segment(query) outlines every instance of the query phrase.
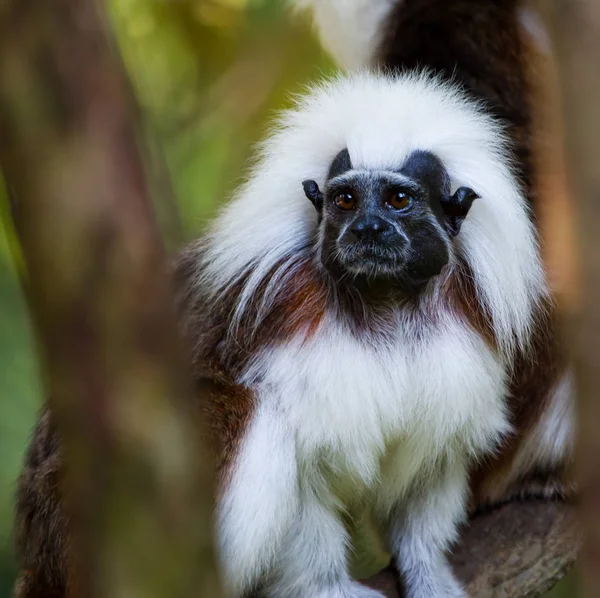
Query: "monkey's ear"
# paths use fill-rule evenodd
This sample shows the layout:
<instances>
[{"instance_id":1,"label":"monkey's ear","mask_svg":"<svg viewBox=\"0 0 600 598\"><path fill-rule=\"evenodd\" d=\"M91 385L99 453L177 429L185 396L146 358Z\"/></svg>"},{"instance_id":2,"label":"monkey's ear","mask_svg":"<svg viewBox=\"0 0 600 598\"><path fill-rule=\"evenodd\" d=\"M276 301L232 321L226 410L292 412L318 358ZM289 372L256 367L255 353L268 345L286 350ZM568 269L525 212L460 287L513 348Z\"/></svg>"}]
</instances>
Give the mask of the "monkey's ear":
<instances>
[{"instance_id":1,"label":"monkey's ear","mask_svg":"<svg viewBox=\"0 0 600 598\"><path fill-rule=\"evenodd\" d=\"M319 213L323 212L322 211L324 198L323 194L320 190L318 184L313 180L305 180L302 184L306 197L311 201Z\"/></svg>"},{"instance_id":2,"label":"monkey's ear","mask_svg":"<svg viewBox=\"0 0 600 598\"><path fill-rule=\"evenodd\" d=\"M467 187L460 187L453 196L442 198L441 202L445 217L446 230L450 236L458 236L461 226L472 206L473 202L480 197L475 191Z\"/></svg>"}]
</instances>

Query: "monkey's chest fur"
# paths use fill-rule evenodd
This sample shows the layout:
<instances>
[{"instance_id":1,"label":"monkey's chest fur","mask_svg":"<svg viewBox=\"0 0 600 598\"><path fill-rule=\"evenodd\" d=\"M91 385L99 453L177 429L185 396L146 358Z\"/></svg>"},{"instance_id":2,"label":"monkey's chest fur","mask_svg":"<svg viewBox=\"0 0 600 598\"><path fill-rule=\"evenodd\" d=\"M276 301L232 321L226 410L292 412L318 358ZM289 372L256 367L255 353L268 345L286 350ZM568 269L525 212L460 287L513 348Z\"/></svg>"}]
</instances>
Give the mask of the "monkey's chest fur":
<instances>
[{"instance_id":1,"label":"monkey's chest fur","mask_svg":"<svg viewBox=\"0 0 600 598\"><path fill-rule=\"evenodd\" d=\"M509 427L505 407L507 370L496 353L475 333L454 317L449 317L416 334L400 320L392 333L383 340L373 337L372 342L366 342L326 317L318 330L308 339L303 336L269 351L255 361L244 376L244 383L255 389L260 404L274 409L286 420L295 439L300 488L308 487L319 493L321 498L345 505L371 497L380 502L396 502L416 484L422 485L449 460L475 458L494 448Z\"/></svg>"}]
</instances>

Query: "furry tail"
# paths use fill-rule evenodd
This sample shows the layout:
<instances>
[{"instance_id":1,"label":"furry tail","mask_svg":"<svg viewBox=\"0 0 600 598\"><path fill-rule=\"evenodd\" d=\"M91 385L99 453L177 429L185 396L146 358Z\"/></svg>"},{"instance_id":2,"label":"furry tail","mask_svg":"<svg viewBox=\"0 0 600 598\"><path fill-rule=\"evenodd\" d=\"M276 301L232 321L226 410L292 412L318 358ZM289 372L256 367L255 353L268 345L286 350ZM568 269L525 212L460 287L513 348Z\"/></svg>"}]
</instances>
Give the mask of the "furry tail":
<instances>
[{"instance_id":1,"label":"furry tail","mask_svg":"<svg viewBox=\"0 0 600 598\"><path fill-rule=\"evenodd\" d=\"M518 9L527 5L529 0L288 0L297 8L311 13L322 45L340 66L350 69L372 66L378 63L386 64L385 56L391 49L384 47L390 32L406 19L414 23L416 15L422 16L436 14L438 22L448 16L457 14L470 15L475 18L489 13L495 17L511 15L513 18L518 13ZM435 33L444 37L445 33L443 29ZM448 22L449 27L460 24Z\"/></svg>"},{"instance_id":2,"label":"furry tail","mask_svg":"<svg viewBox=\"0 0 600 598\"><path fill-rule=\"evenodd\" d=\"M373 63L387 19L396 6L407 0L289 0L301 10L308 10L312 14L319 38L323 46L340 66L351 69L369 66Z\"/></svg>"}]
</instances>

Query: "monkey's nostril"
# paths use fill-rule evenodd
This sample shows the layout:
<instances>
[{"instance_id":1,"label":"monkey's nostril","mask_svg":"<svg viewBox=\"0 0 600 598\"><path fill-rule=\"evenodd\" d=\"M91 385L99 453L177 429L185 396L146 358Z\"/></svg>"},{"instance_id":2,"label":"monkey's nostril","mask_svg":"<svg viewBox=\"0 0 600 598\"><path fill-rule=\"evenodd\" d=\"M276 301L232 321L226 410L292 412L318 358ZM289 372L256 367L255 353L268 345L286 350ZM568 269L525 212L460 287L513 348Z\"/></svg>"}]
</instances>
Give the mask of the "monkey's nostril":
<instances>
[{"instance_id":1,"label":"monkey's nostril","mask_svg":"<svg viewBox=\"0 0 600 598\"><path fill-rule=\"evenodd\" d=\"M359 240L366 241L380 241L384 240L393 234L393 228L390 223L379 217L360 218L354 223L351 229L352 234Z\"/></svg>"}]
</instances>

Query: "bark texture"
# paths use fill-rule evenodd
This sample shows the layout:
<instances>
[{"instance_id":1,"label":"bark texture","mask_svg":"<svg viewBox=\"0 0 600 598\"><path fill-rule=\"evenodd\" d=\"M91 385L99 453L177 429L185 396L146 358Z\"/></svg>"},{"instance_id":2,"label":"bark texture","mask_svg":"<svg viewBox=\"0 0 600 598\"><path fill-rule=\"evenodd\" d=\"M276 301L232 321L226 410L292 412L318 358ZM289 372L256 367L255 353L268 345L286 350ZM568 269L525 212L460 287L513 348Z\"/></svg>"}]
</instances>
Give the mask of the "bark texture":
<instances>
[{"instance_id":1,"label":"bark texture","mask_svg":"<svg viewBox=\"0 0 600 598\"><path fill-rule=\"evenodd\" d=\"M496 510L476 516L465 530L460 543L455 550L452 559L456 574L465 584L470 596L486 598L535 598L554 586L574 564L580 543L574 507L563 503L531 500L523 502L510 503ZM402 589L397 585L395 572L389 569L370 579L367 584L383 591L388 598L402 598Z\"/></svg>"}]
</instances>

